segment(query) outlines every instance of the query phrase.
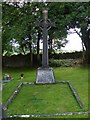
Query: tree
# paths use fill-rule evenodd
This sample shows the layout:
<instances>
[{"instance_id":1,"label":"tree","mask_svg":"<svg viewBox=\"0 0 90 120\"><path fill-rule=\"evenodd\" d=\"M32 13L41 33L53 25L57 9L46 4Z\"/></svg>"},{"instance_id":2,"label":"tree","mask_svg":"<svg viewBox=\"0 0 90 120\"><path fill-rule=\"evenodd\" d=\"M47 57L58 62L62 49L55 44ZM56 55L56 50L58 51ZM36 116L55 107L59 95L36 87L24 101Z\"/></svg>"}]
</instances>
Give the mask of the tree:
<instances>
[{"instance_id":1,"label":"tree","mask_svg":"<svg viewBox=\"0 0 90 120\"><path fill-rule=\"evenodd\" d=\"M86 21L89 19L90 4L90 3L86 4L88 3L77 3L75 4L74 5L74 10L71 15L73 17L70 19L70 23L69 21L68 26L69 30L70 28L74 28L75 32L78 34L82 41L82 44L84 44L86 51L85 49L86 52L85 53L86 57L83 58L87 58L84 60L88 60L88 64L89 62L88 57L90 60L90 53L89 55L90 51L89 47L90 45L90 41L89 43L90 39L90 36L89 38L90 34L88 28L89 24L90 23ZM76 27L77 28L81 29L79 30L81 31L77 31Z\"/></svg>"},{"instance_id":2,"label":"tree","mask_svg":"<svg viewBox=\"0 0 90 120\"><path fill-rule=\"evenodd\" d=\"M35 26L36 20L40 20L42 15L41 16L42 12L42 8L45 7L45 4L44 4L28 3L23 5L23 7L19 7L18 4L14 3L15 4L9 4L3 3L3 42L4 40L3 45L3 49L6 49L7 50L5 46L5 42L7 47L7 41L8 43L11 39L15 38L18 42L19 40L19 45L21 42L23 37L24 39L26 35L27 37L27 34L31 34L31 37L35 31L34 27L35 29ZM38 36L37 45L37 54L39 51L39 40L40 36ZM16 20L16 19L18 19L17 23ZM6 12L7 10L8 12L8 13ZM5 41L6 39L6 43ZM10 32L7 32L8 31Z\"/></svg>"},{"instance_id":3,"label":"tree","mask_svg":"<svg viewBox=\"0 0 90 120\"><path fill-rule=\"evenodd\" d=\"M88 62L90 61L90 48L89 50L90 42L90 29L88 30L87 31L89 24L90 26L89 20L90 22L90 16L89 18L90 10L90 2L88 3L81 3L77 2L79 3L54 3L48 4L50 11L50 16L52 16L51 19L52 17L54 22L55 20L56 25L58 29L57 28L56 36L58 36L58 32L59 33L61 37L66 36L67 32L67 30L70 30L68 29L73 28L77 34L78 34L81 39L83 44L84 44L85 48L86 57L85 58L89 57L87 58L89 59ZM80 29L79 33L76 28L79 28Z\"/></svg>"},{"instance_id":4,"label":"tree","mask_svg":"<svg viewBox=\"0 0 90 120\"><path fill-rule=\"evenodd\" d=\"M71 28L75 29L75 31L81 38L84 45L86 49L86 53L89 53L88 45L89 43L89 32L87 32L87 28L89 24L87 24L86 19L87 18L89 18L90 7L89 3L68 3L64 2L60 3L55 2L47 3L31 3L27 2L29 3L24 3L21 7L19 3L12 4L12 6L9 2L9 4L3 3L3 42L3 49L4 49L8 50L7 46L11 46L10 45L9 43L11 39L15 38L18 42L20 45L23 37L24 38L30 34L32 37L32 42L36 32L37 40L37 55L39 52L39 41L41 36L39 33L39 29L36 29L36 22L37 20L41 20L42 12L42 11L44 8L48 8L49 14L49 19L53 22L55 22L55 28L53 28L50 30L49 31L49 38L50 48L52 48L52 41L55 40L55 43L58 48L62 48L59 46L64 45L61 43L65 43L65 45L67 41L64 39L67 37L68 31ZM80 29L80 33L79 34L76 28L78 28ZM64 40L65 42L62 41ZM18 22L17 20L18 18ZM41 31L40 32L41 34Z\"/></svg>"}]
</instances>

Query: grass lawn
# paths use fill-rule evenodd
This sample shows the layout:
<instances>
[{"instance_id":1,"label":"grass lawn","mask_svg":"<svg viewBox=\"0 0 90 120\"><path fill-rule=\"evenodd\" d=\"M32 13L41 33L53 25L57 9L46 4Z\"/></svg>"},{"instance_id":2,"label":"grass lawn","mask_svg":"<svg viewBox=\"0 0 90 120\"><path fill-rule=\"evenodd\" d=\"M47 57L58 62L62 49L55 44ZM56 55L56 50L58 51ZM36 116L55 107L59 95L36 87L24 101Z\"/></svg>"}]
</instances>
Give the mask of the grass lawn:
<instances>
[{"instance_id":1,"label":"grass lawn","mask_svg":"<svg viewBox=\"0 0 90 120\"><path fill-rule=\"evenodd\" d=\"M41 113L45 114L54 113L67 112L78 111L82 111L80 107L79 107L70 90L67 84L64 84L60 83L62 84L44 85L24 85L20 91L20 92L15 98L9 106L7 113L10 115L17 114L35 114ZM80 98L86 109L87 112L88 108L88 69L86 68L81 67L79 68L73 68L69 67L65 68L58 67L60 68L54 68L54 73L56 81L57 80L69 80L70 82L73 86L80 97ZM3 75L6 73L10 74L14 79L10 82L3 85L3 93L2 98L4 105L8 99L14 91L18 85L22 82L31 82L35 81L36 77L36 69L22 68L15 69L5 68L7 69L3 69ZM87 117L87 115L74 115L70 116L56 116L60 118L63 117L67 118L70 117ZM24 73L24 78L22 81L20 78L20 74L23 73Z\"/></svg>"}]
</instances>

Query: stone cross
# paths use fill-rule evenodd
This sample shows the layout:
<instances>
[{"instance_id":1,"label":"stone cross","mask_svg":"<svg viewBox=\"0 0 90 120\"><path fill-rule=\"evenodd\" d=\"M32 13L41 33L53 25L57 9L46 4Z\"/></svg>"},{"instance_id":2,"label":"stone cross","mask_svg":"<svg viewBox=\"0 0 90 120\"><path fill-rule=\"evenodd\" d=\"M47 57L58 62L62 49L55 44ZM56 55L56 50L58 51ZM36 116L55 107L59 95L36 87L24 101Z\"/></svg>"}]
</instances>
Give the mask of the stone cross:
<instances>
[{"instance_id":1,"label":"stone cross","mask_svg":"<svg viewBox=\"0 0 90 120\"><path fill-rule=\"evenodd\" d=\"M43 18L39 23L40 28L42 29L43 37L43 48L42 61L42 67L44 68L48 68L49 67L48 58L48 37L47 39L48 35L48 30L53 26L50 20L48 20L48 11L47 10L43 10Z\"/></svg>"},{"instance_id":2,"label":"stone cross","mask_svg":"<svg viewBox=\"0 0 90 120\"><path fill-rule=\"evenodd\" d=\"M54 83L55 83L54 77L53 70L52 68L49 68L48 55L48 37L47 39L48 35L48 31L53 25L49 19L48 18L48 12L49 11L45 10L43 12L43 19L39 22L39 26L42 30L43 36L43 47L42 62L42 67L38 68L37 71L36 83L39 84Z\"/></svg>"}]
</instances>

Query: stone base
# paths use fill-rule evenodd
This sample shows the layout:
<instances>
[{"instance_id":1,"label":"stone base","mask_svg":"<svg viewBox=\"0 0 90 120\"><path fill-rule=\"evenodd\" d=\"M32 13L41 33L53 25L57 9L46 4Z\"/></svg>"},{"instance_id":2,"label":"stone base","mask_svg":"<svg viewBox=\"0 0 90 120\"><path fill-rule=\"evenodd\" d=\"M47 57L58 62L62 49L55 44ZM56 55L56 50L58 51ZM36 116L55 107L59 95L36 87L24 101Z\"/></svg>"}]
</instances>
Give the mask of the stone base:
<instances>
[{"instance_id":1,"label":"stone base","mask_svg":"<svg viewBox=\"0 0 90 120\"><path fill-rule=\"evenodd\" d=\"M54 77L53 70L52 68L38 68L37 71L36 83L44 84L47 83L55 83Z\"/></svg>"}]
</instances>

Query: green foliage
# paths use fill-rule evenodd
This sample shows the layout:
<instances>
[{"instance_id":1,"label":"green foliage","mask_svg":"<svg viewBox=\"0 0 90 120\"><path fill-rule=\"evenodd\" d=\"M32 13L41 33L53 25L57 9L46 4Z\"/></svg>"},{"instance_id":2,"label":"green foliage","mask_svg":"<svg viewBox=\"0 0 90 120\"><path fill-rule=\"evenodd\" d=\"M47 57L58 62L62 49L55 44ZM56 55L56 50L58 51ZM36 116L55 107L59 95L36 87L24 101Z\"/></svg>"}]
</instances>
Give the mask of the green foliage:
<instances>
[{"instance_id":1,"label":"green foliage","mask_svg":"<svg viewBox=\"0 0 90 120\"><path fill-rule=\"evenodd\" d=\"M48 4L42 3L24 3L22 7L16 3L8 4L4 2L2 4L2 12L3 10L2 19L2 23L3 27L2 36L3 41L2 44L3 52L4 50L8 51L12 51L12 47L10 47L11 45L9 44L10 42L13 38L17 40L21 46L21 44L22 40L26 38L29 34L32 37L31 42L32 44L36 44L35 42L37 41L37 37L36 38L34 36L36 35L37 36L37 30L38 30L37 23L38 20L41 20L42 16L42 10L45 8L47 8L49 12L49 18L54 24L55 22L55 27L50 29L49 32L49 36L53 39L55 40L56 47L57 45L59 50L60 49L62 45L62 41L65 41L68 31L67 32L68 29L77 27L80 28L85 28L84 31L79 31L85 35L81 36L83 37L83 39L86 34L86 26L87 28L86 18L89 17L90 5L90 3L85 3L75 2L77 3L69 2L58 2L60 3L55 2L47 3ZM84 39L84 44L86 40L87 39ZM87 45L85 44L86 46L84 47L87 47ZM36 49L35 47L34 49ZM59 40L56 40L57 39Z\"/></svg>"},{"instance_id":2,"label":"green foliage","mask_svg":"<svg viewBox=\"0 0 90 120\"><path fill-rule=\"evenodd\" d=\"M49 61L49 65L52 67L60 67L62 63L60 62L62 61L58 60L50 59Z\"/></svg>"},{"instance_id":3,"label":"green foliage","mask_svg":"<svg viewBox=\"0 0 90 120\"><path fill-rule=\"evenodd\" d=\"M50 59L49 61L49 65L52 67L61 67L59 66L64 67L70 67L79 66L83 63L82 62L81 60L71 59L64 59L60 60Z\"/></svg>"}]
</instances>

